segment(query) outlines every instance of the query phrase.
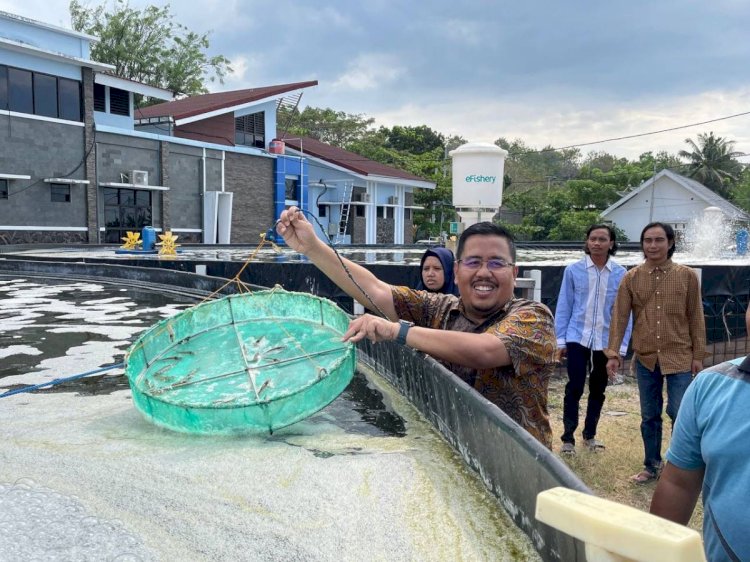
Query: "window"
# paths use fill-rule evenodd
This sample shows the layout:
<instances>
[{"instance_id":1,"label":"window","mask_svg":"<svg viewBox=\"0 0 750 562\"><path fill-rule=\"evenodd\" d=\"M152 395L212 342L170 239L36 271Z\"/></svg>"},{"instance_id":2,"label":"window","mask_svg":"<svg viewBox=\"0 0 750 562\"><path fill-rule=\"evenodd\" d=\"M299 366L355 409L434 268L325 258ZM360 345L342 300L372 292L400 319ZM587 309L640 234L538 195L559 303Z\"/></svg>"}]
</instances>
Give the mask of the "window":
<instances>
[{"instance_id":1,"label":"window","mask_svg":"<svg viewBox=\"0 0 750 562\"><path fill-rule=\"evenodd\" d=\"M256 113L235 118L235 144L263 148L265 147L265 115L263 111Z\"/></svg>"},{"instance_id":2,"label":"window","mask_svg":"<svg viewBox=\"0 0 750 562\"><path fill-rule=\"evenodd\" d=\"M81 100L81 87L78 81L6 66L0 64L0 109L7 109L17 112L76 121L82 121Z\"/></svg>"},{"instance_id":3,"label":"window","mask_svg":"<svg viewBox=\"0 0 750 562\"><path fill-rule=\"evenodd\" d=\"M69 184L52 183L50 184L51 194L51 202L71 202L71 190Z\"/></svg>"},{"instance_id":4,"label":"window","mask_svg":"<svg viewBox=\"0 0 750 562\"><path fill-rule=\"evenodd\" d=\"M383 206L377 206L376 212L376 216L379 218L385 218L385 207Z\"/></svg>"},{"instance_id":5,"label":"window","mask_svg":"<svg viewBox=\"0 0 750 562\"><path fill-rule=\"evenodd\" d=\"M58 96L59 118L74 121L81 121L81 101L80 82L73 80L62 78L58 78Z\"/></svg>"},{"instance_id":6,"label":"window","mask_svg":"<svg viewBox=\"0 0 750 562\"><path fill-rule=\"evenodd\" d=\"M389 207L391 206L387 207L386 208L386 218L389 219L394 219L394 207Z\"/></svg>"},{"instance_id":7,"label":"window","mask_svg":"<svg viewBox=\"0 0 750 562\"><path fill-rule=\"evenodd\" d=\"M318 205L318 217L323 218L327 217L327 205Z\"/></svg>"},{"instance_id":8,"label":"window","mask_svg":"<svg viewBox=\"0 0 750 562\"><path fill-rule=\"evenodd\" d=\"M8 108L8 88L7 71L7 67L3 65L0 65L0 109L7 110Z\"/></svg>"},{"instance_id":9,"label":"window","mask_svg":"<svg viewBox=\"0 0 750 562\"><path fill-rule=\"evenodd\" d=\"M33 77L34 99L34 114L55 118L58 117L57 98L57 81L55 77L38 73L34 73Z\"/></svg>"},{"instance_id":10,"label":"window","mask_svg":"<svg viewBox=\"0 0 750 562\"><path fill-rule=\"evenodd\" d=\"M412 218L412 209L407 208L405 209L404 210L404 219L407 220L411 220Z\"/></svg>"},{"instance_id":11,"label":"window","mask_svg":"<svg viewBox=\"0 0 750 562\"><path fill-rule=\"evenodd\" d=\"M129 92L116 88L110 87L110 113L115 115L130 116L130 99Z\"/></svg>"},{"instance_id":12,"label":"window","mask_svg":"<svg viewBox=\"0 0 750 562\"><path fill-rule=\"evenodd\" d=\"M103 84L94 83L94 110L101 112L106 112L106 88Z\"/></svg>"},{"instance_id":13,"label":"window","mask_svg":"<svg viewBox=\"0 0 750 562\"><path fill-rule=\"evenodd\" d=\"M120 244L127 231L140 231L143 227L152 225L152 192L145 190L122 189L112 188L103 188L102 192L104 205L105 242Z\"/></svg>"},{"instance_id":14,"label":"window","mask_svg":"<svg viewBox=\"0 0 750 562\"><path fill-rule=\"evenodd\" d=\"M285 178L285 199L299 201L298 188L298 178Z\"/></svg>"},{"instance_id":15,"label":"window","mask_svg":"<svg viewBox=\"0 0 750 562\"><path fill-rule=\"evenodd\" d=\"M360 205L356 205L358 206L355 206L355 216L358 217L364 217L365 215L365 206Z\"/></svg>"},{"instance_id":16,"label":"window","mask_svg":"<svg viewBox=\"0 0 750 562\"><path fill-rule=\"evenodd\" d=\"M8 199L9 195L8 186L8 180L6 179L0 179L0 199Z\"/></svg>"},{"instance_id":17,"label":"window","mask_svg":"<svg viewBox=\"0 0 750 562\"><path fill-rule=\"evenodd\" d=\"M17 112L34 114L33 108L32 73L28 71L12 68L8 68L8 87L9 109Z\"/></svg>"}]
</instances>

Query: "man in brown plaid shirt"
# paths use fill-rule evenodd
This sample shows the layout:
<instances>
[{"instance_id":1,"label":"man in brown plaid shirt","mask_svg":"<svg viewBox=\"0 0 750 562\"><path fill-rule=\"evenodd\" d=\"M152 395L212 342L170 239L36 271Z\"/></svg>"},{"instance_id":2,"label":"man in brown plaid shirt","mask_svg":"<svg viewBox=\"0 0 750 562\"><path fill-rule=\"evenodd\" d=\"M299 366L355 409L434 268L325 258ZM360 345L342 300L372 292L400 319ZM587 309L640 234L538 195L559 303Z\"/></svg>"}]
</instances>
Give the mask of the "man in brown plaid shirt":
<instances>
[{"instance_id":1,"label":"man in brown plaid shirt","mask_svg":"<svg viewBox=\"0 0 750 562\"><path fill-rule=\"evenodd\" d=\"M612 315L608 346L604 353L608 356L607 371L612 378L623 363L618 351L632 311L634 322L632 336L641 409L641 432L645 448L644 470L631 477L635 483L645 483L656 479L662 464L661 450L662 432L663 388L665 378L667 389L667 413L674 424L683 395L692 379L702 368L702 361L705 355L705 325L700 288L697 276L691 268L672 262L671 258L675 250L675 234L671 226L656 221L647 225L641 233L641 245L646 261L628 272L620 284Z\"/></svg>"}]
</instances>

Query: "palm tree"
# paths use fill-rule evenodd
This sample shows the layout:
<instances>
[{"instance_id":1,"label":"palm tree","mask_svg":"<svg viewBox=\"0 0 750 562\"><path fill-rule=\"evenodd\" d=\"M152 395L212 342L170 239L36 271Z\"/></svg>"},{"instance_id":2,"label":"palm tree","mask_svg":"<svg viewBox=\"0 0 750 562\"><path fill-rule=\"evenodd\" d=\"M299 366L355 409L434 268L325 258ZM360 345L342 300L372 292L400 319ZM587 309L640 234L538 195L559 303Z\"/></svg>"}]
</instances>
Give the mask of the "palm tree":
<instances>
[{"instance_id":1,"label":"palm tree","mask_svg":"<svg viewBox=\"0 0 750 562\"><path fill-rule=\"evenodd\" d=\"M743 165L734 158L743 154L732 150L734 146L734 141L729 141L710 132L709 134L698 134L698 144L689 138L684 141L692 148L692 151L681 150L678 155L689 160L687 175L696 180L723 197L729 198L733 186L739 179Z\"/></svg>"}]
</instances>

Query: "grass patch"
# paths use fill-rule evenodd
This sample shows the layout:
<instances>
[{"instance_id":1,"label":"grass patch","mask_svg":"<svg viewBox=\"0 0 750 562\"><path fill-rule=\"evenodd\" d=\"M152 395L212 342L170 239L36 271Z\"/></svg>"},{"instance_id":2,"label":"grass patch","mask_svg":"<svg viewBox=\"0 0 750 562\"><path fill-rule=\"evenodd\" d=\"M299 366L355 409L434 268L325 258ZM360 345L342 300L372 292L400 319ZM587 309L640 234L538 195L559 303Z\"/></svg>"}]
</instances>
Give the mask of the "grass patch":
<instances>
[{"instance_id":1,"label":"grass patch","mask_svg":"<svg viewBox=\"0 0 750 562\"><path fill-rule=\"evenodd\" d=\"M567 376L553 378L550 383L548 404L553 435L553 449L595 494L614 501L648 511L656 482L640 485L631 483L629 478L641 470L644 452L640 431L640 409L637 385L633 379L626 377L623 384L607 387L606 399L597 430L597 438L607 446L604 451L592 452L583 446L582 430L588 394L588 387L580 402L579 426L576 432L576 455L560 455L561 437L563 430L563 398ZM688 526L700 532L703 518L702 505L699 501ZM671 422L664 412L664 423L662 457L666 453L671 433Z\"/></svg>"}]
</instances>

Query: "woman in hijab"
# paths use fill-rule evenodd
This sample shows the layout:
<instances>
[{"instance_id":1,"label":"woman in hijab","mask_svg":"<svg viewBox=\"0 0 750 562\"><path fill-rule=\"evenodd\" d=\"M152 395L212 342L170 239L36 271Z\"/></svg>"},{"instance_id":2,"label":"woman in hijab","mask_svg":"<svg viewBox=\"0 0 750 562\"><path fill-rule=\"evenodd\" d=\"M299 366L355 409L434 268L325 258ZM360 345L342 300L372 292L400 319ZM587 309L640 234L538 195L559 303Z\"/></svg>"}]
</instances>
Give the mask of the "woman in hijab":
<instances>
[{"instance_id":1,"label":"woman in hijab","mask_svg":"<svg viewBox=\"0 0 750 562\"><path fill-rule=\"evenodd\" d=\"M454 256L451 250L443 247L435 247L427 249L421 258L420 273L420 281L416 288L419 290L425 290L429 292L451 294L458 296L459 294L458 288L455 284L454 267Z\"/></svg>"}]
</instances>

